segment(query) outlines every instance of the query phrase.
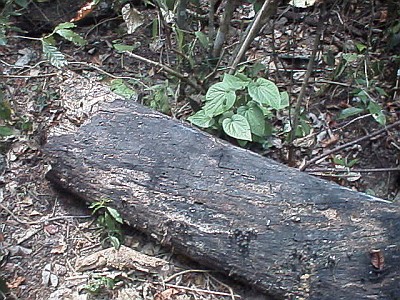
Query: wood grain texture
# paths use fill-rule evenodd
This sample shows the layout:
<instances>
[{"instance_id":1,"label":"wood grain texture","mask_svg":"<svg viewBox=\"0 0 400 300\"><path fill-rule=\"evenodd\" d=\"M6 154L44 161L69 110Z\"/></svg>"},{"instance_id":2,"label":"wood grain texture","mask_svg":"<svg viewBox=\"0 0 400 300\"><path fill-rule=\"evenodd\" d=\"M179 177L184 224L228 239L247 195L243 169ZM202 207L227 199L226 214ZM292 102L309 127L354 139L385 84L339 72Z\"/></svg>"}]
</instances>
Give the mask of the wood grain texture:
<instances>
[{"instance_id":1,"label":"wood grain texture","mask_svg":"<svg viewBox=\"0 0 400 300\"><path fill-rule=\"evenodd\" d=\"M104 106L90 121L75 133L51 138L43 150L52 167L46 178L90 203L105 198L112 199L112 204L130 224L174 249L211 268L219 270L248 283L279 299L400 299L400 214L398 206L313 177L222 141L181 122L176 121L133 102L118 100ZM371 250L381 250L385 264L381 271L372 266L370 254Z\"/></svg>"}]
</instances>

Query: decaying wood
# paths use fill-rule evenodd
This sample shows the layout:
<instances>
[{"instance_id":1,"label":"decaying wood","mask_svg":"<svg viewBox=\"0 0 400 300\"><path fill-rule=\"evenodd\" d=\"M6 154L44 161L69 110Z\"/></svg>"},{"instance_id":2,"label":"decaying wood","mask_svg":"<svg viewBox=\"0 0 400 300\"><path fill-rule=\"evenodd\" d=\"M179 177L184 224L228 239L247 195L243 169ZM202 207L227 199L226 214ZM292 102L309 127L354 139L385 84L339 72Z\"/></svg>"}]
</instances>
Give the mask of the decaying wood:
<instances>
[{"instance_id":1,"label":"decaying wood","mask_svg":"<svg viewBox=\"0 0 400 300\"><path fill-rule=\"evenodd\" d=\"M113 247L93 253L88 256L77 259L75 266L76 270L81 272L89 270L100 269L106 267L110 267L119 270L135 270L147 273L164 273L173 268L168 263L168 262L159 258L149 256L128 247L122 245L118 250Z\"/></svg>"},{"instance_id":2,"label":"decaying wood","mask_svg":"<svg viewBox=\"0 0 400 300\"><path fill-rule=\"evenodd\" d=\"M211 268L223 271L255 286L278 299L400 299L400 215L398 206L376 198L368 196L310 176L245 150L230 145L198 130L129 101L117 100L104 106L90 121L75 133L51 138L43 150L52 166L48 179L85 200L91 202L104 198L112 199L112 204L130 224L152 236L161 242Z\"/></svg>"}]
</instances>

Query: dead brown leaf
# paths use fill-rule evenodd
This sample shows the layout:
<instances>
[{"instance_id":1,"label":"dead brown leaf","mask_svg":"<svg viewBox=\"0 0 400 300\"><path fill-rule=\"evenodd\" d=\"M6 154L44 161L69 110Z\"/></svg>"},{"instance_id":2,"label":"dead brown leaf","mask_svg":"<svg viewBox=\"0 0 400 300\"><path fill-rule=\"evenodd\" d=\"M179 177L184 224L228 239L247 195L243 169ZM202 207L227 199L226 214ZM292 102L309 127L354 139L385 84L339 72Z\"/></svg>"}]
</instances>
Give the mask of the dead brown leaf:
<instances>
[{"instance_id":1,"label":"dead brown leaf","mask_svg":"<svg viewBox=\"0 0 400 300\"><path fill-rule=\"evenodd\" d=\"M9 283L7 285L10 289L14 289L19 287L25 280L25 277L19 276L15 278Z\"/></svg>"},{"instance_id":2,"label":"dead brown leaf","mask_svg":"<svg viewBox=\"0 0 400 300\"><path fill-rule=\"evenodd\" d=\"M59 231L58 226L51 224L47 225L45 225L44 228L45 232L46 232L51 235L53 235L57 233Z\"/></svg>"},{"instance_id":3,"label":"dead brown leaf","mask_svg":"<svg viewBox=\"0 0 400 300\"><path fill-rule=\"evenodd\" d=\"M174 288L170 288L163 291L156 294L155 293L154 299L157 300L165 300L172 299L171 297L180 293L180 291Z\"/></svg>"},{"instance_id":4,"label":"dead brown leaf","mask_svg":"<svg viewBox=\"0 0 400 300\"><path fill-rule=\"evenodd\" d=\"M321 142L322 147L325 148L326 148L337 143L339 140L339 135L335 134L336 135L333 135L328 139Z\"/></svg>"}]
</instances>

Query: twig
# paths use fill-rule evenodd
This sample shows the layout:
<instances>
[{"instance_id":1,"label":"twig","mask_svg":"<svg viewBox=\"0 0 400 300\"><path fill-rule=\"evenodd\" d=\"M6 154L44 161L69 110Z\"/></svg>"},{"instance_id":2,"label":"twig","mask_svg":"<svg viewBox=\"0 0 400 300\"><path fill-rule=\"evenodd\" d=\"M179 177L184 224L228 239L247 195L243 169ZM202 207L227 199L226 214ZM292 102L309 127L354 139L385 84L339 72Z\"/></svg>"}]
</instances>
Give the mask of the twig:
<instances>
[{"instance_id":1,"label":"twig","mask_svg":"<svg viewBox=\"0 0 400 300\"><path fill-rule=\"evenodd\" d=\"M11 217L15 219L18 223L26 225L35 225L47 222L59 220L63 219L74 218L91 218L91 216L69 216L71 215L65 216L61 216L49 218L41 219L43 220L31 221L25 221L18 218L12 211L2 204L0 202L0 208L6 211Z\"/></svg>"},{"instance_id":2,"label":"twig","mask_svg":"<svg viewBox=\"0 0 400 300\"><path fill-rule=\"evenodd\" d=\"M376 172L396 172L400 171L400 168L380 168L360 169L346 169L328 168L318 168L314 169L310 169L305 171L305 172L310 173L316 173L329 172L336 173L355 172L361 173Z\"/></svg>"},{"instance_id":3,"label":"twig","mask_svg":"<svg viewBox=\"0 0 400 300\"><path fill-rule=\"evenodd\" d=\"M194 269L192 270L185 270L174 274L164 280L164 283L168 282L177 277L188 273L206 273L215 272L217 271L205 270L198 270ZM235 295L233 290L231 287L217 279L209 274L208 275L208 276L221 285L228 289L230 293L232 299L235 300Z\"/></svg>"},{"instance_id":4,"label":"twig","mask_svg":"<svg viewBox=\"0 0 400 300\"><path fill-rule=\"evenodd\" d=\"M9 79L16 78L39 78L55 76L59 74L60 73L55 72L53 73L44 74L34 75L4 75L0 74L0 78L11 78Z\"/></svg>"},{"instance_id":5,"label":"twig","mask_svg":"<svg viewBox=\"0 0 400 300\"><path fill-rule=\"evenodd\" d=\"M239 0L232 0L226 2L221 23L215 38L214 43L212 50L212 57L214 58L218 58L220 57L223 45L229 33L229 28L232 17L235 10L239 4Z\"/></svg>"},{"instance_id":6,"label":"twig","mask_svg":"<svg viewBox=\"0 0 400 300\"><path fill-rule=\"evenodd\" d=\"M84 62L72 61L74 62L68 62L68 64L72 65L76 64L77 65L83 65L90 68L94 69L112 78L117 79L126 79L133 80L139 83L144 86L144 87L149 88L149 86L145 84L141 81L133 77L125 76L120 76L114 75L108 72L93 64L88 63Z\"/></svg>"},{"instance_id":7,"label":"twig","mask_svg":"<svg viewBox=\"0 0 400 300\"><path fill-rule=\"evenodd\" d=\"M296 131L299 123L300 115L300 111L303 100L309 80L313 70L315 60L323 30L323 21L321 16L320 22L318 24L317 31L314 42L312 53L310 59L308 63L307 70L302 84L301 89L296 101L293 114L290 134L289 135L289 141L290 145L288 161L289 161L289 165L293 163L293 155L294 149L292 143L294 140L296 135Z\"/></svg>"},{"instance_id":8,"label":"twig","mask_svg":"<svg viewBox=\"0 0 400 300\"><path fill-rule=\"evenodd\" d=\"M340 82L333 81L325 79L318 79L318 80L314 82L317 83L325 83L329 84L342 86L347 87L351 87L351 84L344 83Z\"/></svg>"},{"instance_id":9,"label":"twig","mask_svg":"<svg viewBox=\"0 0 400 300\"><path fill-rule=\"evenodd\" d=\"M174 274L164 280L164 282L168 282L177 277L181 275L183 275L189 273L205 273L214 272L210 270L204 270L192 269L190 270L185 270Z\"/></svg>"},{"instance_id":10,"label":"twig","mask_svg":"<svg viewBox=\"0 0 400 300\"><path fill-rule=\"evenodd\" d=\"M342 145L326 152L321 154L307 162L300 168L300 171L304 171L308 166L325 157L329 155L337 152L341 150L349 147L360 142L371 138L399 125L400 125L400 120L399 120L387 126L386 127L374 132L362 137L355 140Z\"/></svg>"},{"instance_id":11,"label":"twig","mask_svg":"<svg viewBox=\"0 0 400 300\"><path fill-rule=\"evenodd\" d=\"M31 40L42 41L42 38L37 38L25 36L24 36L15 35L11 37L15 38L26 39Z\"/></svg>"},{"instance_id":12,"label":"twig","mask_svg":"<svg viewBox=\"0 0 400 300\"><path fill-rule=\"evenodd\" d=\"M208 276L218 283L223 286L227 289L229 290L232 300L235 300L235 295L233 289L228 285L215 278L214 276L208 275Z\"/></svg>"},{"instance_id":13,"label":"twig","mask_svg":"<svg viewBox=\"0 0 400 300\"><path fill-rule=\"evenodd\" d=\"M230 65L231 69L230 68L229 74L234 74L235 71L240 61L247 50L251 43L254 39L256 35L262 21L266 22L266 20L263 20L267 11L271 8L271 3L274 4L274 0L268 0L266 1L265 1L262 7L258 13L248 32L244 41L239 49L239 50L236 56Z\"/></svg>"},{"instance_id":14,"label":"twig","mask_svg":"<svg viewBox=\"0 0 400 300\"><path fill-rule=\"evenodd\" d=\"M180 289L186 290L199 293L210 294L220 296L231 296L231 294L223 292L214 291L208 290L203 289L193 288L182 286L172 284L168 284L158 283L164 285L171 288ZM232 295L236 298L241 298L241 296L239 295Z\"/></svg>"},{"instance_id":15,"label":"twig","mask_svg":"<svg viewBox=\"0 0 400 300\"><path fill-rule=\"evenodd\" d=\"M212 41L214 40L215 32L215 24L214 20L215 10L215 6L216 0L210 0L210 5L208 17L209 27L208 37L209 41L209 49L212 49ZM210 57L212 54L213 53L209 53Z\"/></svg>"},{"instance_id":16,"label":"twig","mask_svg":"<svg viewBox=\"0 0 400 300\"><path fill-rule=\"evenodd\" d=\"M124 52L124 53L136 59L144 62L158 67L162 69L169 74L178 78L187 83L198 91L202 93L205 93L204 89L199 85L195 82L190 79L186 76L176 71L165 65L155 61L150 60L141 56L135 54L131 52L125 51Z\"/></svg>"},{"instance_id":17,"label":"twig","mask_svg":"<svg viewBox=\"0 0 400 300\"><path fill-rule=\"evenodd\" d=\"M112 18L105 19L97 23L88 30L85 34L85 39L87 39L88 35L95 29L101 25L107 22L112 21L118 19L122 19L121 15L116 17L112 17Z\"/></svg>"},{"instance_id":18,"label":"twig","mask_svg":"<svg viewBox=\"0 0 400 300\"><path fill-rule=\"evenodd\" d=\"M217 63L216 64L213 70L204 78L203 83L207 83L210 79L214 78L214 75L219 71L223 70L225 68L220 68L221 62L224 55L227 50L233 46L234 46L240 42L236 42L223 48L220 56Z\"/></svg>"}]
</instances>

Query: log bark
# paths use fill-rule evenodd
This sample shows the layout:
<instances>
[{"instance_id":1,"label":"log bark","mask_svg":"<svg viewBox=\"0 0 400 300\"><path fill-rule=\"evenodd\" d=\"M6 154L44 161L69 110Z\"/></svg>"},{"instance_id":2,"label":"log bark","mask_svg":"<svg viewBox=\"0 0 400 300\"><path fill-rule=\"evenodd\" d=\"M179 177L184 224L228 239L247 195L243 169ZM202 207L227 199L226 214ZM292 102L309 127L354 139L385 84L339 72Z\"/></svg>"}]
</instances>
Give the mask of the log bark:
<instances>
[{"instance_id":1,"label":"log bark","mask_svg":"<svg viewBox=\"0 0 400 300\"><path fill-rule=\"evenodd\" d=\"M279 299L400 299L400 213L397 205L313 177L217 139L186 124L169 118L133 102L117 100L103 108L75 133L50 138L43 150L52 167L47 176L49 180L85 200L91 202L104 198L112 199L112 204L130 224L167 245L206 266L219 270L248 283Z\"/></svg>"}]
</instances>

